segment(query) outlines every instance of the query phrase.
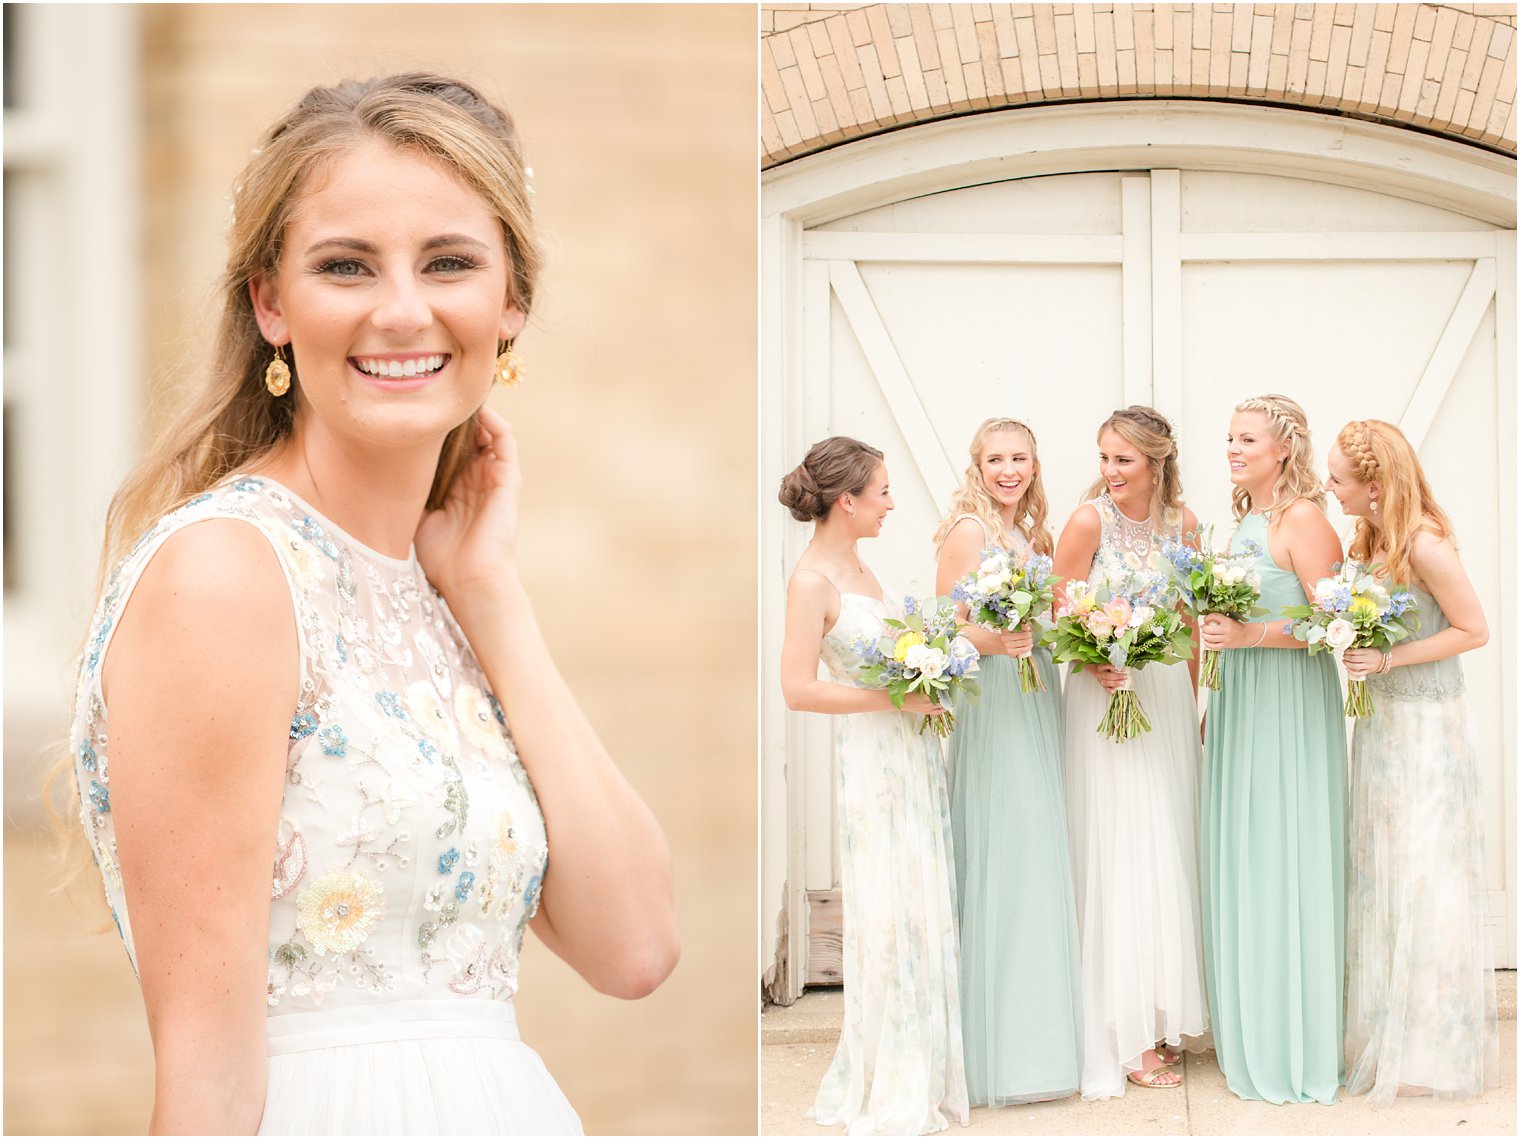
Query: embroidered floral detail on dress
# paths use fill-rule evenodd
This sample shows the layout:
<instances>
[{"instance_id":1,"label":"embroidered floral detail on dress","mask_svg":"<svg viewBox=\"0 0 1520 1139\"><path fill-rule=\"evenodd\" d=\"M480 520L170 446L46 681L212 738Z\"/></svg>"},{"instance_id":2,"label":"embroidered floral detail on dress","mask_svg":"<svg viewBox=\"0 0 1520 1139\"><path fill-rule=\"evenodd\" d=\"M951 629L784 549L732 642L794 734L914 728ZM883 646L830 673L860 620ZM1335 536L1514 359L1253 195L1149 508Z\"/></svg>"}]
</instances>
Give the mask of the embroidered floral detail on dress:
<instances>
[{"instance_id":1,"label":"embroidered floral detail on dress","mask_svg":"<svg viewBox=\"0 0 1520 1139\"><path fill-rule=\"evenodd\" d=\"M331 871L305 888L297 899L297 927L310 941L313 949L320 954L341 954L350 952L360 945L385 912L385 900L379 886L357 873L344 869Z\"/></svg>"},{"instance_id":2,"label":"embroidered floral detail on dress","mask_svg":"<svg viewBox=\"0 0 1520 1139\"><path fill-rule=\"evenodd\" d=\"M114 624L154 551L182 526L210 517L240 518L269 538L290 590L300 649L300 681L288 729L284 798L272 844L268 998L271 1018L337 1004L349 1009L392 993L407 999L507 999L516 989L517 955L547 857L543 821L503 714L459 626L415 562L376 558L273 481L244 476L157 520L110 575L83 652L70 746L81 801L80 816L129 956L136 962L110 813L108 723L98 677ZM386 961L386 954L415 941L418 956Z\"/></svg>"},{"instance_id":3,"label":"embroidered floral detail on dress","mask_svg":"<svg viewBox=\"0 0 1520 1139\"><path fill-rule=\"evenodd\" d=\"M290 893L304 875L307 863L304 838L288 819L281 818L277 838L279 844L274 869L272 899L278 899Z\"/></svg>"},{"instance_id":4,"label":"embroidered floral detail on dress","mask_svg":"<svg viewBox=\"0 0 1520 1139\"><path fill-rule=\"evenodd\" d=\"M506 746L501 724L497 721L492 702L482 690L472 685L458 686L453 707L461 732L467 740L491 757L506 756Z\"/></svg>"}]
</instances>

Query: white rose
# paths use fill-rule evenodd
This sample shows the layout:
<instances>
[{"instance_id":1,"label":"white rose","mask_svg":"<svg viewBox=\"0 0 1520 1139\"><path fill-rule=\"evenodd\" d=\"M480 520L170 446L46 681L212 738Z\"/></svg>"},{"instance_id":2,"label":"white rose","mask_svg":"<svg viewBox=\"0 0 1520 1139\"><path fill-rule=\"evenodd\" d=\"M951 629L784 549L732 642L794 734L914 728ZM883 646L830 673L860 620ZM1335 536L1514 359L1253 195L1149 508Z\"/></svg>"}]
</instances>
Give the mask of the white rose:
<instances>
[{"instance_id":1,"label":"white rose","mask_svg":"<svg viewBox=\"0 0 1520 1139\"><path fill-rule=\"evenodd\" d=\"M909 669L921 670L928 654L931 650L926 644L915 644L908 649L904 659L904 665Z\"/></svg>"},{"instance_id":2,"label":"white rose","mask_svg":"<svg viewBox=\"0 0 1520 1139\"><path fill-rule=\"evenodd\" d=\"M1348 621L1338 617L1326 626L1325 637L1326 642L1333 650L1340 651L1349 647L1355 635L1354 626Z\"/></svg>"},{"instance_id":3,"label":"white rose","mask_svg":"<svg viewBox=\"0 0 1520 1139\"><path fill-rule=\"evenodd\" d=\"M1000 555L994 555L982 561L978 572L984 576L995 576L1001 573L1007 573L1008 565L1006 559Z\"/></svg>"},{"instance_id":4,"label":"white rose","mask_svg":"<svg viewBox=\"0 0 1520 1139\"><path fill-rule=\"evenodd\" d=\"M918 645L911 648L904 663L909 667L918 670L922 676L931 679L939 677L948 666L948 656L940 650L931 648L926 645Z\"/></svg>"},{"instance_id":5,"label":"white rose","mask_svg":"<svg viewBox=\"0 0 1520 1139\"><path fill-rule=\"evenodd\" d=\"M1315 587L1315 601L1321 605L1325 604L1335 592L1339 584L1334 578L1327 578L1318 582Z\"/></svg>"},{"instance_id":6,"label":"white rose","mask_svg":"<svg viewBox=\"0 0 1520 1139\"><path fill-rule=\"evenodd\" d=\"M1155 611L1151 606L1139 605L1133 608L1127 627L1138 629L1145 625L1153 616Z\"/></svg>"}]
</instances>

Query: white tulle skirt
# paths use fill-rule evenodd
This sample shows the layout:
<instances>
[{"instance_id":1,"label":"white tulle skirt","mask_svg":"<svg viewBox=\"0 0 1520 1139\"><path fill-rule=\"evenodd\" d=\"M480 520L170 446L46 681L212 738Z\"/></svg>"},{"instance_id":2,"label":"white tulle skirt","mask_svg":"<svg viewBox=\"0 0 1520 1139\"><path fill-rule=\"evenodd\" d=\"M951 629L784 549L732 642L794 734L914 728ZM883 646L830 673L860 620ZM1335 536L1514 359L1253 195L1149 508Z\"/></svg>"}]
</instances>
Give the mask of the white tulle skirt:
<instances>
[{"instance_id":1,"label":"white tulle skirt","mask_svg":"<svg viewBox=\"0 0 1520 1139\"><path fill-rule=\"evenodd\" d=\"M582 1135L581 1123L536 1052L521 1042L510 1003L455 1000L416 1000L351 1009L279 1015L269 1021L268 1085L260 1135Z\"/></svg>"},{"instance_id":2,"label":"white tulle skirt","mask_svg":"<svg viewBox=\"0 0 1520 1139\"><path fill-rule=\"evenodd\" d=\"M1153 665L1133 671L1133 685L1153 728L1135 739L1117 744L1095 733L1110 697L1089 671L1067 675L1064 723L1068 819L1081 950L1083 1029L1082 1097L1089 1100L1123 1096L1126 1073L1144 1068L1144 1053L1159 1040L1197 1052L1209 1044L1202 951L1197 846L1197 785L1201 756L1196 706L1185 665Z\"/></svg>"}]
</instances>

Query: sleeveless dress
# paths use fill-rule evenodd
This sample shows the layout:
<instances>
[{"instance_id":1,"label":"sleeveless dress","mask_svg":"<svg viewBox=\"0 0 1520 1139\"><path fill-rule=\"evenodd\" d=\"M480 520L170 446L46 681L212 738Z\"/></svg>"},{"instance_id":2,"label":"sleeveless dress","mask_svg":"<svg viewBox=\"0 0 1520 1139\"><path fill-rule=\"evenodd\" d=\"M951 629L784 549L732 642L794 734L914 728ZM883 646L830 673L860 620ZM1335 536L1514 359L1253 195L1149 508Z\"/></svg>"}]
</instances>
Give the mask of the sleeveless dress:
<instances>
[{"instance_id":1,"label":"sleeveless dress","mask_svg":"<svg viewBox=\"0 0 1520 1139\"><path fill-rule=\"evenodd\" d=\"M138 966L117 857L110 793L109 716L100 689L101 668L118 617L148 562L172 534L205 519L238 519L258 529L271 543L290 589L299 641L301 685L289 732L286 784L277 833L272 833L267 1032L268 1081L260 1134L580 1134L580 1122L537 1055L519 1040L512 1003L525 924L536 911L548 854L543 818L501 711L458 625L416 561L388 558L359 544L279 484L265 477L241 477L209 491L157 521L112 573L91 626L80 668L71 738L85 829L130 960Z\"/></svg>"},{"instance_id":2,"label":"sleeveless dress","mask_svg":"<svg viewBox=\"0 0 1520 1139\"><path fill-rule=\"evenodd\" d=\"M1021 693L1014 659L1003 655L983 656L980 663L981 696L956 703L957 726L949 741L950 796L961 950L961 1005L968 1092L971 1104L998 1106L1065 1097L1078 1091L1081 1058L1080 960L1066 822L1059 676L1047 647L1035 647L1032 656L1046 691Z\"/></svg>"},{"instance_id":3,"label":"sleeveless dress","mask_svg":"<svg viewBox=\"0 0 1520 1139\"><path fill-rule=\"evenodd\" d=\"M1200 939L1196 833L1196 793L1200 753L1197 706L1186 662L1131 669L1132 685L1154 729L1130 741L1112 742L1096 733L1110 697L1089 670L1067 673L1064 720L1069 822L1082 958L1083 1058L1081 1093L1088 1100L1124 1095L1127 1073L1144 1069L1143 1054L1158 1041L1199 1050L1209 1029ZM1165 537L1180 537L1180 519L1168 519L1164 536L1154 535L1149 523L1126 519L1106 493L1088 503L1101 517L1101 540L1088 575L1092 579L1123 571L1170 572L1160 548Z\"/></svg>"},{"instance_id":4,"label":"sleeveless dress","mask_svg":"<svg viewBox=\"0 0 1520 1139\"><path fill-rule=\"evenodd\" d=\"M844 1018L838 1048L810 1113L821 1125L848 1125L850 1134L919 1134L946 1129L950 1120L969 1122L960 1022L953 868L944 763L936 736L917 734L919 718L893 710L836 716L837 816L844 936ZM887 611L882 602L861 594L841 593L839 618L823 640L821 657L835 682L859 688L860 643L878 640Z\"/></svg>"},{"instance_id":5,"label":"sleeveless dress","mask_svg":"<svg viewBox=\"0 0 1520 1139\"><path fill-rule=\"evenodd\" d=\"M1216 1055L1230 1089L1243 1099L1332 1104L1342 1079L1346 763L1345 725L1335 664L1328 653L1311 656L1303 649L1241 648L1222 654L1220 691L1209 694L1201 835L1208 978ZM1261 604L1273 622L1284 607L1307 603L1298 577L1271 561L1265 518L1248 513L1234 533L1232 547L1254 540L1264 551L1255 567L1261 579Z\"/></svg>"},{"instance_id":6,"label":"sleeveless dress","mask_svg":"<svg viewBox=\"0 0 1520 1139\"><path fill-rule=\"evenodd\" d=\"M1394 669L1368 678L1375 714L1356 723L1352 747L1351 835L1348 892L1346 1063L1348 1092L1368 1092L1374 1105L1391 1105L1400 1083L1430 1089L1440 1098L1476 1096L1500 1077L1494 982L1487 929L1481 785L1474 729L1459 659L1453 657ZM1420 614L1419 640L1450 626L1431 596L1413 588Z\"/></svg>"}]
</instances>

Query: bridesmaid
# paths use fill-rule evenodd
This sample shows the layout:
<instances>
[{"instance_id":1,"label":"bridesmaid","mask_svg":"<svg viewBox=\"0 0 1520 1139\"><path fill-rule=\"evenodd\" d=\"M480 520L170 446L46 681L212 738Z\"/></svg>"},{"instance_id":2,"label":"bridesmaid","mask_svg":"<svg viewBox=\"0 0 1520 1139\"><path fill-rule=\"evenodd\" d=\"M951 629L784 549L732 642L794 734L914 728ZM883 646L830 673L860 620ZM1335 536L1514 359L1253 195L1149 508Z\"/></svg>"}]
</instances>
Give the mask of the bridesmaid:
<instances>
[{"instance_id":1,"label":"bridesmaid","mask_svg":"<svg viewBox=\"0 0 1520 1139\"><path fill-rule=\"evenodd\" d=\"M1368 675L1375 713L1356 722L1353 739L1347 965L1346 1088L1355 1095L1368 1091L1373 1105L1390 1105L1396 1094L1429 1094L1452 1098L1478 1095L1499 1077L1495 993L1486 932L1482 800L1474 730L1458 654L1485 645L1488 635L1482 608L1458 557L1449 520L1432 496L1415 452L1396 427L1374 419L1348 423L1329 452L1327 487L1358 525L1348 555L1363 564L1384 563L1387 581L1409 585L1419 604L1420 624L1414 636L1385 653L1370 648L1345 652L1346 669Z\"/></svg>"},{"instance_id":2,"label":"bridesmaid","mask_svg":"<svg viewBox=\"0 0 1520 1139\"><path fill-rule=\"evenodd\" d=\"M942 711L921 694L910 694L898 712L883 690L858 687L859 642L879 638L888 609L882 587L857 554L858 540L877 536L893 504L881 452L852 438L836 437L817 443L783 481L778 498L798 521L815 523L814 533L789 582L780 682L789 709L836 714L836 802L844 933L844 1021L838 1047L811 1113L821 1125L848 1125L851 1134L921 1134L969 1121L962 1051L953 873L946 778L938 739L917 731L921 716ZM833 680L819 679L819 662L826 664Z\"/></svg>"},{"instance_id":3,"label":"bridesmaid","mask_svg":"<svg viewBox=\"0 0 1520 1139\"><path fill-rule=\"evenodd\" d=\"M1344 1072L1341 1058L1345 843L1345 729L1335 665L1328 654L1311 657L1276 616L1286 606L1301 605L1342 556L1339 542L1323 511L1324 496L1312 468L1312 447L1305 413L1296 402L1278 394L1244 400L1231 418L1227 449L1237 528L1231 546L1253 540L1260 548L1261 605L1273 616L1243 624L1215 614L1200 621L1203 647L1222 650L1221 689L1208 697L1201 832L1205 953L1216 1054L1231 1090L1244 1099L1333 1104Z\"/></svg>"},{"instance_id":4,"label":"bridesmaid","mask_svg":"<svg viewBox=\"0 0 1520 1139\"><path fill-rule=\"evenodd\" d=\"M951 814L961 941L961 1005L969 1102L992 1107L1066 1097L1079 1089L1080 1017L1076 923L1066 828L1061 746L1059 678L1047 647L1032 649L1045 692L1021 693L1014 658L1031 652L1032 630L1000 634L970 627L964 633L981 653L981 697L957 708L958 727L950 739ZM994 546L1013 551L1021 563L1032 553L1050 555L1053 550L1034 434L1014 419L988 419L977 431L970 446L971 466L935 536L939 552L936 592L948 596L958 580L978 567L983 549Z\"/></svg>"},{"instance_id":5,"label":"bridesmaid","mask_svg":"<svg viewBox=\"0 0 1520 1139\"><path fill-rule=\"evenodd\" d=\"M1209 1028L1201 958L1196 835L1199 741L1196 698L1189 665L1150 665L1128 674L1104 664L1068 674L1065 690L1064 737L1072 858L1081 943L1083 1038L1082 1097L1096 1099L1124 1095L1126 1081L1147 1088L1180 1088L1183 1039L1196 1042ZM1098 431L1100 477L1066 525L1057 546L1055 572L1065 579L1086 579L1136 569L1169 573L1161 544L1198 528L1192 511L1183 506L1176 442L1169 422L1151 408L1136 405L1113 413ZM1115 743L1095 733L1112 690L1132 682L1154 728L1133 740Z\"/></svg>"}]
</instances>

